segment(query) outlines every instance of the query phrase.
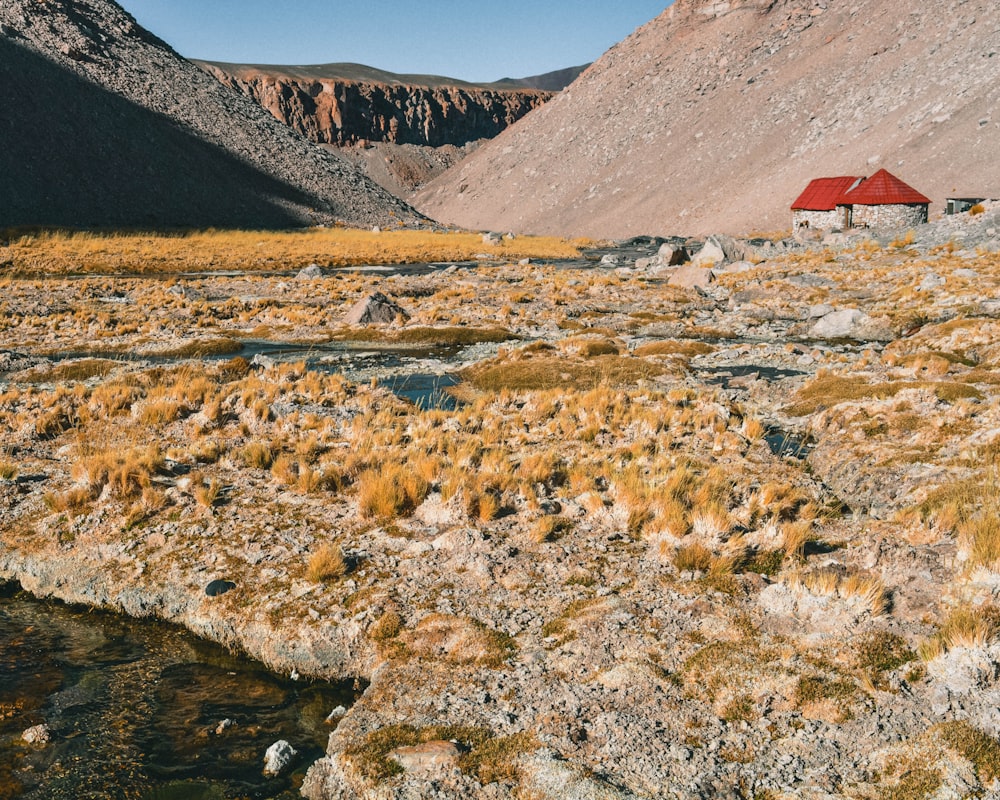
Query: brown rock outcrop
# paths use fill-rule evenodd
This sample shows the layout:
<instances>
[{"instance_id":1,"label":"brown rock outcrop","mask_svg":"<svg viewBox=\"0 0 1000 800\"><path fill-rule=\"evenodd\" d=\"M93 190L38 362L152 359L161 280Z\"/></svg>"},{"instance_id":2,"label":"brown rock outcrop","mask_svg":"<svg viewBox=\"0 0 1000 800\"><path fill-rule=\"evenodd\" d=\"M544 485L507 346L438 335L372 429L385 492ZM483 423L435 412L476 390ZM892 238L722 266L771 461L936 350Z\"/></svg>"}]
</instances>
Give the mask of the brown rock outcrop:
<instances>
[{"instance_id":1,"label":"brown rock outcrop","mask_svg":"<svg viewBox=\"0 0 1000 800\"><path fill-rule=\"evenodd\" d=\"M423 85L387 76L385 80L342 78L343 69L315 67L301 71L293 68L249 66L200 62L200 66L224 84L246 95L294 130L320 144L348 145L366 141L437 146L463 144L485 138L492 138L550 98L553 93L529 88L499 88L453 83Z\"/></svg>"},{"instance_id":2,"label":"brown rock outcrop","mask_svg":"<svg viewBox=\"0 0 1000 800\"><path fill-rule=\"evenodd\" d=\"M812 177L871 174L882 166L896 170L933 200L932 215L953 192L992 197L1000 185L1000 88L996 31L1000 28L1000 5L988 0L930 0L921 4L899 0L678 0L668 10L608 52L559 95L426 187L414 202L420 210L441 221L474 228L609 238L646 234L733 232L786 229L791 225L789 205Z\"/></svg>"}]
</instances>

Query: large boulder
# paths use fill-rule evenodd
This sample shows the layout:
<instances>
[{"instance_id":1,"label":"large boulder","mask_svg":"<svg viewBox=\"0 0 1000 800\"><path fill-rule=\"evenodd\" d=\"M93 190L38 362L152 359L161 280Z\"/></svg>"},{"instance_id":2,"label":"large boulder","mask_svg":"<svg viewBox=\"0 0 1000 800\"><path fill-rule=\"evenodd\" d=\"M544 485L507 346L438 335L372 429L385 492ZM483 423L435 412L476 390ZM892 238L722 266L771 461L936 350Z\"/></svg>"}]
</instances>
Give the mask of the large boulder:
<instances>
[{"instance_id":1,"label":"large boulder","mask_svg":"<svg viewBox=\"0 0 1000 800\"><path fill-rule=\"evenodd\" d=\"M825 314L817 320L810 330L810 335L817 338L828 339L848 338L859 340L887 341L893 338L892 332L883 324L878 322L863 312L857 309L842 309Z\"/></svg>"},{"instance_id":2,"label":"large boulder","mask_svg":"<svg viewBox=\"0 0 1000 800\"><path fill-rule=\"evenodd\" d=\"M668 280L668 285L684 288L704 288L716 280L711 268L704 268L693 262L675 270Z\"/></svg>"},{"instance_id":3,"label":"large boulder","mask_svg":"<svg viewBox=\"0 0 1000 800\"><path fill-rule=\"evenodd\" d=\"M402 307L380 292L375 292L357 302L347 313L343 319L344 324L356 325L393 323L398 319L408 320L409 316Z\"/></svg>"},{"instance_id":4,"label":"large boulder","mask_svg":"<svg viewBox=\"0 0 1000 800\"><path fill-rule=\"evenodd\" d=\"M693 267L706 267L711 268L725 263L726 259L725 252L718 242L715 241L715 237L709 237L697 254L694 255L690 262Z\"/></svg>"}]
</instances>

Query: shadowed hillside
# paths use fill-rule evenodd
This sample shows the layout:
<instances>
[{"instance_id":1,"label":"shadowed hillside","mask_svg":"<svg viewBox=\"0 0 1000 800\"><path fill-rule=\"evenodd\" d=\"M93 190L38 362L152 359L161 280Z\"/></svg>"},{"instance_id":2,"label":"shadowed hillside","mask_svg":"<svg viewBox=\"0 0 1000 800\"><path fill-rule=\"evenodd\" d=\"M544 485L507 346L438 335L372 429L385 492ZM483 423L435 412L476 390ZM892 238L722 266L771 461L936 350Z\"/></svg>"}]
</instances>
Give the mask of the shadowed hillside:
<instances>
[{"instance_id":1,"label":"shadowed hillside","mask_svg":"<svg viewBox=\"0 0 1000 800\"><path fill-rule=\"evenodd\" d=\"M137 25L121 8L107 0L50 0L45 3L11 0L0 6L0 134L0 226L30 225L158 227L185 226L286 227L336 221L365 226L417 219L410 208L368 180L355 167L295 135L255 105L220 85Z\"/></svg>"},{"instance_id":2,"label":"shadowed hillside","mask_svg":"<svg viewBox=\"0 0 1000 800\"><path fill-rule=\"evenodd\" d=\"M301 224L291 207L310 204L310 197L260 172L210 143L204 142L166 118L108 92L14 42L0 37L0 106L18 113L0 117L0 172L3 176L3 191L0 195L0 225L115 226L173 226L184 225L237 226L251 224L285 227Z\"/></svg>"}]
</instances>

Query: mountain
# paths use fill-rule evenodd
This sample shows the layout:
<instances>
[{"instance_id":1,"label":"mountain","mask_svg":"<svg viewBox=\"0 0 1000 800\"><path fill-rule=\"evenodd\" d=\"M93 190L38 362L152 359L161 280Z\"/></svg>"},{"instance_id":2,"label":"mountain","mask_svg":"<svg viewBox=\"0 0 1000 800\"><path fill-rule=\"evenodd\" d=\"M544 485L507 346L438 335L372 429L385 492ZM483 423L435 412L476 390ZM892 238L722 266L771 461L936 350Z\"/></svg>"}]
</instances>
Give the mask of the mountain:
<instances>
[{"instance_id":1,"label":"mountain","mask_svg":"<svg viewBox=\"0 0 1000 800\"><path fill-rule=\"evenodd\" d=\"M789 228L791 202L814 176L870 175L883 166L932 199L932 216L948 195L1000 195L1000 3L982 0L677 0L669 9L609 51L567 89L424 188L413 202L421 211L441 221L474 228L615 238L647 233L745 232Z\"/></svg>"},{"instance_id":2,"label":"mountain","mask_svg":"<svg viewBox=\"0 0 1000 800\"><path fill-rule=\"evenodd\" d=\"M255 104L226 88L137 24L133 18L111 0L5 0L0 6L0 135L0 226L47 225L98 227L286 227L336 221L365 226L419 219L412 209L366 178L356 167L296 135Z\"/></svg>"},{"instance_id":3,"label":"mountain","mask_svg":"<svg viewBox=\"0 0 1000 800\"><path fill-rule=\"evenodd\" d=\"M363 65L346 63L305 66L246 65L214 62L196 62L225 85L239 91L269 111L276 118L316 143L346 145L361 142L383 142L432 146L457 145L493 137L550 98L551 92L531 87L532 82L555 86L571 77L572 71L523 79L524 83L508 80L494 84L475 84L439 76L394 74Z\"/></svg>"}]
</instances>

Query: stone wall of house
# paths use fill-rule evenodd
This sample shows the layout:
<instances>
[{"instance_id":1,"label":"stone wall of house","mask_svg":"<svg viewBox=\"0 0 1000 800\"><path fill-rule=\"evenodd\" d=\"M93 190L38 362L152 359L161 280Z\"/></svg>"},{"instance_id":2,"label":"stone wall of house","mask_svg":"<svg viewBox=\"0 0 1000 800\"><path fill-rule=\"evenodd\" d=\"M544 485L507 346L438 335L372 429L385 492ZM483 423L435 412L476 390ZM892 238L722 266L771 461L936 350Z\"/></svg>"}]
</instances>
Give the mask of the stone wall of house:
<instances>
[{"instance_id":1,"label":"stone wall of house","mask_svg":"<svg viewBox=\"0 0 1000 800\"><path fill-rule=\"evenodd\" d=\"M857 228L865 228L888 230L899 229L926 223L928 219L928 206L924 204L895 204L891 205L854 205L852 209L851 226Z\"/></svg>"},{"instance_id":2,"label":"stone wall of house","mask_svg":"<svg viewBox=\"0 0 1000 800\"><path fill-rule=\"evenodd\" d=\"M793 210L793 231L798 229L808 223L804 226L816 230L825 230L841 226L842 215L835 209L830 211L798 210Z\"/></svg>"}]
</instances>

